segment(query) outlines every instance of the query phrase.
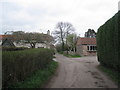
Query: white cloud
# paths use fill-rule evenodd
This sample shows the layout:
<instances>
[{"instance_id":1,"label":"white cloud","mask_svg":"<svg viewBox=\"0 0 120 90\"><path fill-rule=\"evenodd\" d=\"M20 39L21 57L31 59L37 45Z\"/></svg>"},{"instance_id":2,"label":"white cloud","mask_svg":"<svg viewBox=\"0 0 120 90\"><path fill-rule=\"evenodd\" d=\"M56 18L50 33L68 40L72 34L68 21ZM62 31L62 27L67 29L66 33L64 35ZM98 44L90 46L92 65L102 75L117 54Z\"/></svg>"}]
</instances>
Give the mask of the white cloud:
<instances>
[{"instance_id":1,"label":"white cloud","mask_svg":"<svg viewBox=\"0 0 120 90\"><path fill-rule=\"evenodd\" d=\"M89 27L90 28L95 29L95 31L106 21L110 18L116 13L117 13L118 6L118 0L1 0L0 3L0 10L1 10L3 14L0 19L0 21L2 20L3 22L0 22L0 23L3 27L2 28L4 31L9 29L4 29L5 27L5 26L10 29L12 28L16 29L16 28L20 30L33 31L46 32L48 29L53 31L55 26L57 22L62 21L64 21L72 23L75 28L77 33L81 34L82 37ZM2 11L1 9L2 7Z\"/></svg>"}]
</instances>

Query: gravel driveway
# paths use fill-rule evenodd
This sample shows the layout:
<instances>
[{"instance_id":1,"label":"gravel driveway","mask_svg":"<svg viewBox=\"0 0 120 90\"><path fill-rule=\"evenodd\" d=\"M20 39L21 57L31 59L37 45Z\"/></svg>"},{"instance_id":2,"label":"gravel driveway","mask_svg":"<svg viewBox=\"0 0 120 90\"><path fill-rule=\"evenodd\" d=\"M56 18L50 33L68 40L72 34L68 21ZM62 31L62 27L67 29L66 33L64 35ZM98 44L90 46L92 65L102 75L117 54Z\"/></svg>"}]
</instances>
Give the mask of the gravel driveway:
<instances>
[{"instance_id":1,"label":"gravel driveway","mask_svg":"<svg viewBox=\"0 0 120 90\"><path fill-rule=\"evenodd\" d=\"M69 58L59 54L56 54L56 59L59 63L59 66L57 71L54 76L50 81L46 87L47 88L117 88L117 85L111 81L109 77L107 77L104 73L100 71L96 68L99 64L98 60L97 62L97 57L95 56L90 56L78 58Z\"/></svg>"}]
</instances>

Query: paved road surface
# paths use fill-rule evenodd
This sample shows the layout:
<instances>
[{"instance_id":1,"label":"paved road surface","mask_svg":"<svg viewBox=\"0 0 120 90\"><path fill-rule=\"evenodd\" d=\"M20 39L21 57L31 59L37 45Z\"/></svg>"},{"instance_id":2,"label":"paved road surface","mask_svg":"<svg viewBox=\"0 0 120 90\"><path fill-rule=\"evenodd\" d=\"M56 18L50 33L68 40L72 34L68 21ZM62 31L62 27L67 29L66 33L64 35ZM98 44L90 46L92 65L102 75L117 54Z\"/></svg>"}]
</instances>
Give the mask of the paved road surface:
<instances>
[{"instance_id":1,"label":"paved road surface","mask_svg":"<svg viewBox=\"0 0 120 90\"><path fill-rule=\"evenodd\" d=\"M99 64L98 60L97 62L97 57L95 56L90 56L78 58L68 58L62 55L58 54L56 54L56 60L59 62L59 66L57 71L53 78L52 78L46 87L47 88L117 88L117 85L116 85L111 81L109 77L107 77L104 73L100 71L96 68Z\"/></svg>"}]
</instances>

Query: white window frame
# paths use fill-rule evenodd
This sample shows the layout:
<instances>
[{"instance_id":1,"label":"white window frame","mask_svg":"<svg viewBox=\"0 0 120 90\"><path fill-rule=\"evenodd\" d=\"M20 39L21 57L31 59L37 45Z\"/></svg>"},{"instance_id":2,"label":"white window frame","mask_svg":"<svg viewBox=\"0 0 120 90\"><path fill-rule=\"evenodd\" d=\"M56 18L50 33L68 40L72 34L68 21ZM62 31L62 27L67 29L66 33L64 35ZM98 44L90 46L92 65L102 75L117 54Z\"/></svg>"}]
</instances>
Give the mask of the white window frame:
<instances>
[{"instance_id":1,"label":"white window frame","mask_svg":"<svg viewBox=\"0 0 120 90\"><path fill-rule=\"evenodd\" d=\"M96 51L95 47L97 46L95 45L87 45L87 51L95 51ZM92 50L91 49L90 50L91 46L94 46L94 50L92 47ZM89 50L88 49L89 46Z\"/></svg>"}]
</instances>

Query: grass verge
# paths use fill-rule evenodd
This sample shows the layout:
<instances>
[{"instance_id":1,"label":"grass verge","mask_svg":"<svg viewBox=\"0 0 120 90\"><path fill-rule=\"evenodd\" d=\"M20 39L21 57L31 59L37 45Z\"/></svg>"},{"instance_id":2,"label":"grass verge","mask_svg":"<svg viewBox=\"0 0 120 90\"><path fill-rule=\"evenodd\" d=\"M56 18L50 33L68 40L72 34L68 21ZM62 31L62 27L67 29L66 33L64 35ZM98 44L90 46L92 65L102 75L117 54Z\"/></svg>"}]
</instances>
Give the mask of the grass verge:
<instances>
[{"instance_id":1,"label":"grass verge","mask_svg":"<svg viewBox=\"0 0 120 90\"><path fill-rule=\"evenodd\" d=\"M63 51L57 53L62 54L63 54Z\"/></svg>"},{"instance_id":2,"label":"grass verge","mask_svg":"<svg viewBox=\"0 0 120 90\"><path fill-rule=\"evenodd\" d=\"M63 54L63 55L68 57L75 58L82 57L80 55L76 54L72 55L68 54Z\"/></svg>"},{"instance_id":3,"label":"grass verge","mask_svg":"<svg viewBox=\"0 0 120 90\"><path fill-rule=\"evenodd\" d=\"M44 85L54 73L55 72L58 65L58 63L54 61L51 61L45 69L39 70L35 73L29 78L28 78L24 81L23 82L19 82L11 86L10 88L41 88L43 85L44 87Z\"/></svg>"},{"instance_id":4,"label":"grass verge","mask_svg":"<svg viewBox=\"0 0 120 90\"><path fill-rule=\"evenodd\" d=\"M61 51L62 52L58 52L59 54L63 54L64 56L72 58L76 58L81 57L80 55L76 54L70 55L72 54L67 54Z\"/></svg>"},{"instance_id":5,"label":"grass verge","mask_svg":"<svg viewBox=\"0 0 120 90\"><path fill-rule=\"evenodd\" d=\"M114 81L119 85L120 85L120 76L119 78L120 74L120 73L116 71L109 68L105 67L101 65L99 65L98 68L100 70L103 72L104 72Z\"/></svg>"}]
</instances>

